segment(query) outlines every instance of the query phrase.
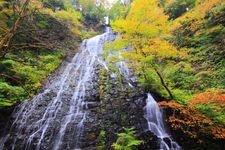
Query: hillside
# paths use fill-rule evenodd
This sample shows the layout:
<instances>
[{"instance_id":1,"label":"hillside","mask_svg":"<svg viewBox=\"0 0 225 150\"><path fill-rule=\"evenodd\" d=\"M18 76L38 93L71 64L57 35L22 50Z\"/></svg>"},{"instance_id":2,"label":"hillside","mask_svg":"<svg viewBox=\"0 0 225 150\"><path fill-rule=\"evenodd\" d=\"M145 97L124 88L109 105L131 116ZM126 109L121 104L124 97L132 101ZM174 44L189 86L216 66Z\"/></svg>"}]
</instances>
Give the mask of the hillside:
<instances>
[{"instance_id":1,"label":"hillside","mask_svg":"<svg viewBox=\"0 0 225 150\"><path fill-rule=\"evenodd\" d=\"M123 0L112 3L112 1L94 0L0 0L0 139L0 149L19 149L55 150L59 149L106 150L155 150L159 149L168 150L225 150L225 84L225 0ZM104 19L108 15L110 19L110 25L104 25Z\"/></svg>"},{"instance_id":2,"label":"hillside","mask_svg":"<svg viewBox=\"0 0 225 150\"><path fill-rule=\"evenodd\" d=\"M129 60L129 67L134 69L139 80L139 84L149 91L156 94L160 101L160 105L165 108L168 116L167 120L178 141L182 142L186 145L187 149L222 149L217 147L224 139L225 115L224 108L224 58L223 56L225 48L224 37L225 39L224 26L225 4L223 0L206 1L188 0L183 1L177 0L160 1L153 0L149 1L145 0L134 0L127 12L127 8L120 5L114 6L127 14L120 16L116 16L115 7L112 11L112 17L114 17L112 24L113 29L122 35L114 42L106 46L109 51L117 51L123 47L128 45L132 47L132 51L127 51L122 54L124 59ZM110 64L112 59L108 59Z\"/></svg>"}]
</instances>

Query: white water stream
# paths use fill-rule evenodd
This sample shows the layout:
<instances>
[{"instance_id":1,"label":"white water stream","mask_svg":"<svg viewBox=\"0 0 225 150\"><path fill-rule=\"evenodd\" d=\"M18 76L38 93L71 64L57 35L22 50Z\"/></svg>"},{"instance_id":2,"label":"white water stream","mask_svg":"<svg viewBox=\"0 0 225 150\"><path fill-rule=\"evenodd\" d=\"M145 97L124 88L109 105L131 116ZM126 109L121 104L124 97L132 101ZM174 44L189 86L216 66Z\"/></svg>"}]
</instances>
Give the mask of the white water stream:
<instances>
[{"instance_id":1,"label":"white water stream","mask_svg":"<svg viewBox=\"0 0 225 150\"><path fill-rule=\"evenodd\" d=\"M148 130L149 130L155 134L158 138L158 141L160 145L160 150L180 150L181 148L171 137L166 130L164 122L163 114L160 109L157 103L150 93L147 94L146 105L144 109L145 115L144 117L146 118L148 125ZM122 74L126 80L126 81L130 87L135 88L132 84L136 82L136 78L133 75L132 70L131 72L128 66L127 67L127 62L123 60L115 64L119 68L120 74ZM120 52L116 54L121 58L119 59L122 59L121 52Z\"/></svg>"},{"instance_id":2,"label":"white water stream","mask_svg":"<svg viewBox=\"0 0 225 150\"><path fill-rule=\"evenodd\" d=\"M87 91L89 91L95 88L93 80L96 78L96 66L100 64L108 71L110 71L106 64L100 56L103 50L103 46L105 42L114 40L115 36L113 32L109 27L104 34L93 37L83 42L80 49L81 49L67 65L60 75L55 78L45 90L37 95L31 100L26 101L15 109L12 117L13 122L11 123L10 128L6 133L5 136L0 139L0 149L8 149L15 150L19 149L30 150L45 150L80 149L80 142L82 138L82 134L85 126L84 125L88 114L86 110L88 109L88 103L94 103L87 101L87 96L91 97ZM179 150L180 148L178 144L172 140L168 133L166 132L163 121L162 114L156 102L150 94L148 94L147 103L145 110L145 117L148 123L148 129L154 133L159 138L160 148L163 150ZM133 83L136 80L126 65L125 61L117 62L117 66L127 81L127 82L133 88ZM169 139L170 143L164 141L165 138Z\"/></svg>"},{"instance_id":3,"label":"white water stream","mask_svg":"<svg viewBox=\"0 0 225 150\"><path fill-rule=\"evenodd\" d=\"M60 76L56 77L50 85L41 93L36 96L30 101L26 101L17 108L13 115L14 120L8 133L0 139L0 149L4 149L4 145L8 145L12 150L16 150L18 146L22 149L27 150L35 149L36 150L50 149L55 150L70 149L80 149L80 140L84 127L84 123L87 116L88 115L86 110L89 102L85 100L88 95L87 91L94 87L92 81L95 78L96 74L95 70L97 65L101 64L107 71L108 68L100 55L103 49L103 44L113 38L113 33L109 27L104 34L93 37L84 41L81 46L81 51L76 54L70 63L69 62Z\"/></svg>"},{"instance_id":4,"label":"white water stream","mask_svg":"<svg viewBox=\"0 0 225 150\"><path fill-rule=\"evenodd\" d=\"M167 132L165 127L163 118L162 113L157 103L154 99L150 93L148 93L148 96L146 102L147 103L145 109L145 117L148 123L148 129L152 132L158 137L160 145L160 149L163 150L179 150L181 149L179 145L173 140ZM165 141L166 138L168 142Z\"/></svg>"}]
</instances>

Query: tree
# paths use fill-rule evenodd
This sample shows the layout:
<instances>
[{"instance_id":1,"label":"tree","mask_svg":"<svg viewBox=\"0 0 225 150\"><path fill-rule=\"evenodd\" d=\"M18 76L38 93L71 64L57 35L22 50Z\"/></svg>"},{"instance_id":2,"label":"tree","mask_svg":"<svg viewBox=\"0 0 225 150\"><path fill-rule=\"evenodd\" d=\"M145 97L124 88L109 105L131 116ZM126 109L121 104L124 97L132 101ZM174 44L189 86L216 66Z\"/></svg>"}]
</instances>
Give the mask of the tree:
<instances>
[{"instance_id":1,"label":"tree","mask_svg":"<svg viewBox=\"0 0 225 150\"><path fill-rule=\"evenodd\" d=\"M1 55L0 57L4 57L4 56L6 53L8 47L12 39L15 34L16 31L26 14L28 6L30 2L30 0L26 0L23 4L20 11L19 12L18 16L15 22L11 28L7 31L3 37L0 42L0 55Z\"/></svg>"},{"instance_id":2,"label":"tree","mask_svg":"<svg viewBox=\"0 0 225 150\"><path fill-rule=\"evenodd\" d=\"M130 7L130 5L124 5L120 3L122 2L118 1L112 6L112 7L109 11L109 15L111 20L113 20L124 19L127 15L129 11Z\"/></svg>"},{"instance_id":3,"label":"tree","mask_svg":"<svg viewBox=\"0 0 225 150\"><path fill-rule=\"evenodd\" d=\"M186 12L192 9L195 5L196 0L174 0L174 2L171 2L164 5L166 13L170 16L171 19L175 19L182 15Z\"/></svg>"},{"instance_id":4,"label":"tree","mask_svg":"<svg viewBox=\"0 0 225 150\"><path fill-rule=\"evenodd\" d=\"M142 71L137 74L142 74L147 81L146 73L147 74L146 70L149 70L146 68L152 68L158 77L162 85L168 93L171 99L173 99L172 93L169 89L164 79L162 74L163 70L166 66L168 64L176 58L182 56L180 52L169 42L165 39L170 36L171 29L172 29L170 24L168 21L168 16L164 14L164 10L159 6L157 0L136 0L132 3L130 11L128 15L125 19L117 20L112 24L115 31L122 33L122 39L129 41L130 45L132 46L133 50L125 53L125 57L135 62L132 64L139 64Z\"/></svg>"},{"instance_id":5,"label":"tree","mask_svg":"<svg viewBox=\"0 0 225 150\"><path fill-rule=\"evenodd\" d=\"M79 4L82 8L82 13L86 20L88 23L88 21L94 23L92 22L97 22L97 23L102 20L103 20L106 15L106 11L105 6L106 5L104 1L90 0L79 0L78 2Z\"/></svg>"}]
</instances>

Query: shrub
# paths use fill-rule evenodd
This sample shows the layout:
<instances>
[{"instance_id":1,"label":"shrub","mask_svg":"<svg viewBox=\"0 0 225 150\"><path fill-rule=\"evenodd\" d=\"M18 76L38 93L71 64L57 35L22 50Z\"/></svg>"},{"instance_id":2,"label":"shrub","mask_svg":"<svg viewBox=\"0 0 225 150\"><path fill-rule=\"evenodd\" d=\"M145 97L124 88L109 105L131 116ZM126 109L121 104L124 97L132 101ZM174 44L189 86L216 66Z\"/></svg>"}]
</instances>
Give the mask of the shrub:
<instances>
[{"instance_id":1,"label":"shrub","mask_svg":"<svg viewBox=\"0 0 225 150\"><path fill-rule=\"evenodd\" d=\"M12 86L5 82L1 82L0 80L0 106L5 104L10 105L14 104L23 100L24 99L26 94L24 89L22 87L16 86ZM8 103L5 103L6 102Z\"/></svg>"},{"instance_id":2,"label":"shrub","mask_svg":"<svg viewBox=\"0 0 225 150\"><path fill-rule=\"evenodd\" d=\"M210 118L215 122L220 124L225 125L225 90L212 90L212 89L202 93L196 94L193 98L188 104L196 108L201 112Z\"/></svg>"},{"instance_id":3,"label":"shrub","mask_svg":"<svg viewBox=\"0 0 225 150\"><path fill-rule=\"evenodd\" d=\"M116 142L114 143L113 143L112 147L116 150L132 150L136 148L137 148L137 146L141 144L143 141L137 139L135 133L134 128L124 128L124 132L120 133L117 134L118 138Z\"/></svg>"},{"instance_id":4,"label":"shrub","mask_svg":"<svg viewBox=\"0 0 225 150\"><path fill-rule=\"evenodd\" d=\"M220 139L224 140L225 138L225 130L224 126L216 123L211 119L205 115L200 112L199 111L196 107L182 105L175 102L168 102L162 101L164 102L160 102L160 106L166 109L167 110L167 114L168 116L166 120L174 131L176 131L180 134L182 133L190 139L192 139L196 140L196 142L200 143L204 142L205 138L209 137L215 139Z\"/></svg>"}]
</instances>

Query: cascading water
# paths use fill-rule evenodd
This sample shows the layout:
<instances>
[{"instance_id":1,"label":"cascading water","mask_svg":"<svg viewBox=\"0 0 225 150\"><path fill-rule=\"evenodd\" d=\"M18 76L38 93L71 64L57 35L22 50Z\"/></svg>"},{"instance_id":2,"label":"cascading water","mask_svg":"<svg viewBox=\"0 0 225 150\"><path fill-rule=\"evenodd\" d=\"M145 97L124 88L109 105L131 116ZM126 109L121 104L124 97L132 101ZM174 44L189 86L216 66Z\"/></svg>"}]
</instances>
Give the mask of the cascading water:
<instances>
[{"instance_id":1,"label":"cascading water","mask_svg":"<svg viewBox=\"0 0 225 150\"><path fill-rule=\"evenodd\" d=\"M173 141L167 132L165 128L164 122L163 120L162 113L157 103L154 99L150 93L148 93L147 96L146 105L144 109L145 113L145 117L148 123L148 130L149 130L155 134L158 137L160 145L160 150L179 150L182 148L174 141ZM121 74L123 74L129 86L130 85L132 88L133 86L130 82L130 81L135 82L135 79L124 61L122 61L117 64L117 65L119 68Z\"/></svg>"},{"instance_id":2,"label":"cascading water","mask_svg":"<svg viewBox=\"0 0 225 150\"><path fill-rule=\"evenodd\" d=\"M154 99L150 93L148 93L147 96L146 105L144 109L145 113L145 117L148 123L148 130L149 130L155 134L158 137L160 145L160 150L180 150L181 148L176 142L172 140L170 136L167 132L165 128L164 122L163 120L162 113L157 103ZM129 68L127 66L126 61L121 61L117 63L116 64L116 65L119 69L120 73L123 75L127 82L129 86L134 88L133 84L131 84L136 82L136 80ZM119 51L118 55L121 60L121 55Z\"/></svg>"},{"instance_id":3,"label":"cascading water","mask_svg":"<svg viewBox=\"0 0 225 150\"><path fill-rule=\"evenodd\" d=\"M98 80L96 69L99 64L102 65L109 73L109 69L103 60L100 55L103 49L103 45L105 42L114 40L115 36L109 27L107 31L103 34L84 41L81 46L81 51L76 54L70 63L68 63L59 76L56 76L43 92L35 96L32 100L28 100L16 108L9 123L7 130L0 140L0 149L37 150L58 150L65 149L69 150L74 149L81 149L82 138L84 138L82 135L85 130L85 124L89 114L88 107L90 103L96 103L88 100L95 98L96 93L92 93L96 86L96 80ZM179 145L170 138L169 134L165 131L162 115L157 104L150 94L148 94L147 103L145 110L145 117L148 123L148 129L152 131L159 139L160 145L160 149L165 150L178 150L180 149ZM121 61L116 64L120 72L124 77L127 83L131 88L135 88L134 84L136 79L128 67L126 61ZM115 78L116 74L110 74Z\"/></svg>"},{"instance_id":4,"label":"cascading water","mask_svg":"<svg viewBox=\"0 0 225 150\"><path fill-rule=\"evenodd\" d=\"M80 141L84 128L84 124L88 114L86 110L88 106L88 99L93 96L88 91L94 88L95 84L92 82L96 77L95 69L97 65L101 64L108 70L107 66L101 58L100 55L103 49L103 44L108 41L113 40L114 36L110 28L107 28L107 31L103 34L84 41L81 47L81 51L76 54L70 63L68 63L60 76L56 77L44 91L36 96L30 101L28 100L16 108L12 116L13 123L9 123L10 129L6 130L5 134L0 141L0 149L23 149L27 150L36 149L47 150L54 149L52 150L71 149L80 149Z\"/></svg>"},{"instance_id":5,"label":"cascading water","mask_svg":"<svg viewBox=\"0 0 225 150\"><path fill-rule=\"evenodd\" d=\"M181 149L179 145L174 141L173 141L169 135L166 131L165 126L163 120L162 112L161 112L159 107L157 103L154 99L150 93L148 93L147 102L145 109L145 117L148 123L148 129L152 132L158 137L160 145L160 149L163 150L179 150Z\"/></svg>"}]
</instances>

